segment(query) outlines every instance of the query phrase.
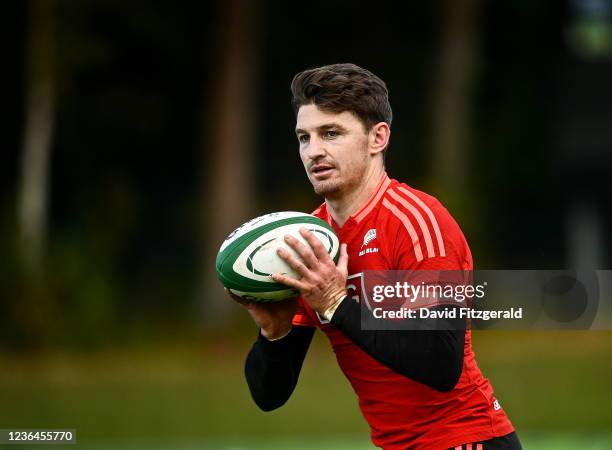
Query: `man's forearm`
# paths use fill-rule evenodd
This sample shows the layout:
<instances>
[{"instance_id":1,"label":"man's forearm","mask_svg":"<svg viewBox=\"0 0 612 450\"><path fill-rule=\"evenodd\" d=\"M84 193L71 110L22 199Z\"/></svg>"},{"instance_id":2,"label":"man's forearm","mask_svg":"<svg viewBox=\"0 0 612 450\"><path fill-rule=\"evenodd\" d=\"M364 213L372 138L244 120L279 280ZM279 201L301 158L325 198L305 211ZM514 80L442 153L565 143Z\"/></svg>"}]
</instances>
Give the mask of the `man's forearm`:
<instances>
[{"instance_id":1,"label":"man's forearm","mask_svg":"<svg viewBox=\"0 0 612 450\"><path fill-rule=\"evenodd\" d=\"M453 324L458 329L442 330L361 330L361 306L348 297L343 300L334 313L331 322L359 347L379 362L400 374L440 391L449 391L453 389L462 373L465 331L459 324Z\"/></svg>"},{"instance_id":2,"label":"man's forearm","mask_svg":"<svg viewBox=\"0 0 612 450\"><path fill-rule=\"evenodd\" d=\"M288 335L277 341L269 341L260 334L247 356L245 366L245 376L253 399L261 410L270 411L283 405L290 397L297 383L303 362L314 333L315 329L310 327L295 326Z\"/></svg>"}]
</instances>

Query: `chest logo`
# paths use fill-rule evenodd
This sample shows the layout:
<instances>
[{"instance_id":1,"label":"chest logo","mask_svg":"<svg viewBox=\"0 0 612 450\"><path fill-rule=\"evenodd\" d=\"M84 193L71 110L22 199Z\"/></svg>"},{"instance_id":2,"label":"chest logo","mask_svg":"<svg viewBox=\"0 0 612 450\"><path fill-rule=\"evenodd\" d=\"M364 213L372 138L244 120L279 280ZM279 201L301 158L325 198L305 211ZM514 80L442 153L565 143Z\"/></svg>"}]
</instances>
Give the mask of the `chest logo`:
<instances>
[{"instance_id":1,"label":"chest logo","mask_svg":"<svg viewBox=\"0 0 612 450\"><path fill-rule=\"evenodd\" d=\"M372 240L376 239L377 235L377 232L375 228L368 230L364 236L362 247L362 248L368 245Z\"/></svg>"},{"instance_id":2,"label":"chest logo","mask_svg":"<svg viewBox=\"0 0 612 450\"><path fill-rule=\"evenodd\" d=\"M377 247L371 248L363 248L368 246L370 242L377 238L377 232L375 228L372 228L365 233L361 249L358 254L360 256L371 253L378 253L379 249Z\"/></svg>"}]
</instances>

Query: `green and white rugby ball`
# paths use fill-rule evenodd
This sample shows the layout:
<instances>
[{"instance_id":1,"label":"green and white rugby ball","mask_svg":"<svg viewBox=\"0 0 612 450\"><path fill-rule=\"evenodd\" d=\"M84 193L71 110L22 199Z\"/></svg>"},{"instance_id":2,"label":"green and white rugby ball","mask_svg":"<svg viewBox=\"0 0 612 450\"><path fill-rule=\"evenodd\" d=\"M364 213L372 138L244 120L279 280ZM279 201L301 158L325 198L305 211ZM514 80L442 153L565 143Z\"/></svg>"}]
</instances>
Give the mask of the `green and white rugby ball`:
<instances>
[{"instance_id":1,"label":"green and white rugby ball","mask_svg":"<svg viewBox=\"0 0 612 450\"><path fill-rule=\"evenodd\" d=\"M293 249L285 243L284 236L289 234L309 246L298 230L303 227L312 232L322 243L333 260L337 262L340 246L338 238L331 226L320 219L308 214L297 212L276 212L255 218L237 228L225 240L221 246L216 259L216 271L221 283L235 295L249 300L262 302L277 301L296 296L297 291L271 279L270 275L277 273L285 274L296 279L301 278L277 253L277 248L284 248L298 256Z\"/></svg>"}]
</instances>

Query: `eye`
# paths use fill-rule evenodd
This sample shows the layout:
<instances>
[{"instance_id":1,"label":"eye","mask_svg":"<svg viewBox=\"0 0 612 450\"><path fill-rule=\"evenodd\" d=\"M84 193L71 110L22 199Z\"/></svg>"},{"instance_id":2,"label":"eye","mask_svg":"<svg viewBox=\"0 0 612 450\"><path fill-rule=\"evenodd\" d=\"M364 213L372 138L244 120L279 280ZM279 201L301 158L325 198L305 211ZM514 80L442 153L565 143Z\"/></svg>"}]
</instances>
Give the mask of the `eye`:
<instances>
[{"instance_id":1,"label":"eye","mask_svg":"<svg viewBox=\"0 0 612 450\"><path fill-rule=\"evenodd\" d=\"M309 140L309 136L305 134L302 134L298 136L298 141L302 144L304 144L308 142Z\"/></svg>"},{"instance_id":2,"label":"eye","mask_svg":"<svg viewBox=\"0 0 612 450\"><path fill-rule=\"evenodd\" d=\"M325 132L325 137L328 139L334 139L340 135L340 134L338 131L334 130L329 130Z\"/></svg>"}]
</instances>

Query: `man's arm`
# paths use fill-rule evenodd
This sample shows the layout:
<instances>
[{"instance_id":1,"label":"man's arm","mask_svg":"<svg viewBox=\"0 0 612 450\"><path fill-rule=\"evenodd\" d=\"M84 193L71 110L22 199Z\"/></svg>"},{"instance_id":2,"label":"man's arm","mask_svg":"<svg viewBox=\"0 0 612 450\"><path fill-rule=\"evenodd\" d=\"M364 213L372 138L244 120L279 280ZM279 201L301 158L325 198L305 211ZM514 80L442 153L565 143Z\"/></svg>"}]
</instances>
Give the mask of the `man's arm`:
<instances>
[{"instance_id":1,"label":"man's arm","mask_svg":"<svg viewBox=\"0 0 612 450\"><path fill-rule=\"evenodd\" d=\"M465 333L462 324L452 324L441 331L361 331L361 307L346 297L346 282L348 274L348 255L345 243L341 245L340 256L336 266L319 240L304 228L300 232L307 241L310 248L290 236L286 236L286 241L299 255L302 261L283 249L278 249L278 254L295 270L300 274L301 278L296 280L281 274L273 274L274 280L299 290L310 307L324 317L333 309L331 323L338 328L357 345L377 360L394 371L431 387L439 391L449 391L454 388L462 372Z\"/></svg>"},{"instance_id":2,"label":"man's arm","mask_svg":"<svg viewBox=\"0 0 612 450\"><path fill-rule=\"evenodd\" d=\"M292 322L298 310L298 297L280 301L262 303L247 301L238 297L227 290L228 294L236 301L244 306L253 319L260 331L257 339L247 356L245 367L245 376L252 396L256 404L264 411L270 411L283 405L291 395L296 385L303 362L314 333L315 328L306 326L292 326Z\"/></svg>"},{"instance_id":3,"label":"man's arm","mask_svg":"<svg viewBox=\"0 0 612 450\"><path fill-rule=\"evenodd\" d=\"M454 388L462 373L465 335L465 321L461 319L454 319L441 329L433 330L381 330L369 331L361 329L361 306L346 296L332 315L331 323L339 329L359 347L379 362L398 373L428 386L440 392L448 392Z\"/></svg>"},{"instance_id":4,"label":"man's arm","mask_svg":"<svg viewBox=\"0 0 612 450\"><path fill-rule=\"evenodd\" d=\"M285 404L291 395L297 383L304 359L314 334L315 327L294 326L286 337L269 342L260 332L258 337L247 357L245 365L245 376L253 399L259 408L265 411L271 411Z\"/></svg>"}]
</instances>

